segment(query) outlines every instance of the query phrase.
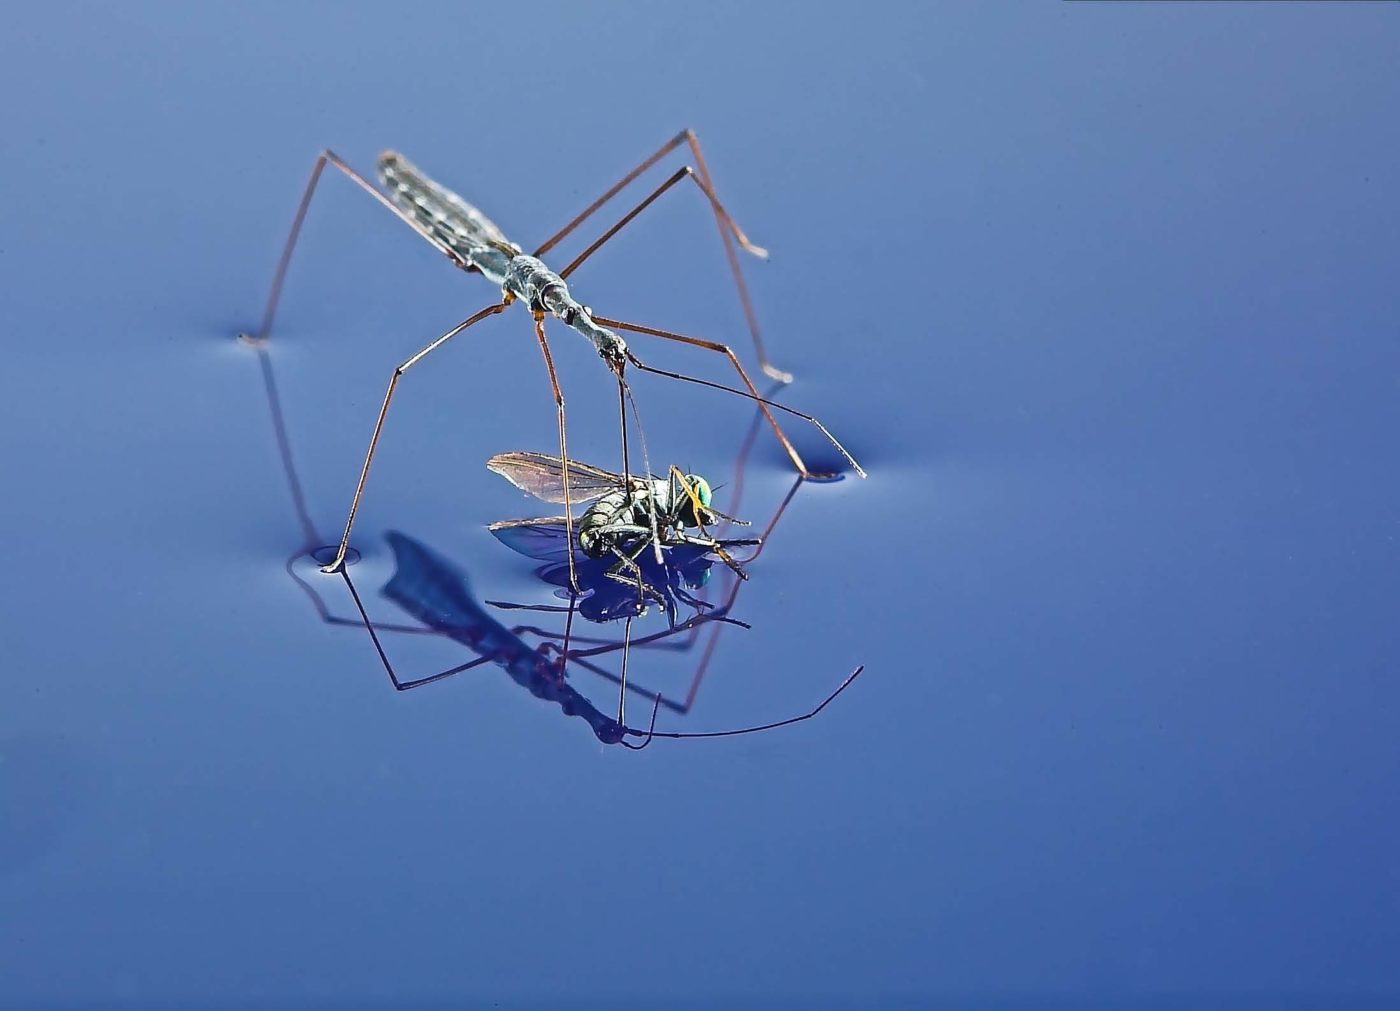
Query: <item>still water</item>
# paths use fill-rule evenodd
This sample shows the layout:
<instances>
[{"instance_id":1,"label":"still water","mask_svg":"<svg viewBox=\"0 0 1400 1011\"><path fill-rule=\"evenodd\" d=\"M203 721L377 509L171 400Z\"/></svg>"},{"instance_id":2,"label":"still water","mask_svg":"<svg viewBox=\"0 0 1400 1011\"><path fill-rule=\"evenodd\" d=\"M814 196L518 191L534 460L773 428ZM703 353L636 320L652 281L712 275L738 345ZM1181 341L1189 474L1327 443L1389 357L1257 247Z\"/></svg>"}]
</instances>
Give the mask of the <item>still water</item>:
<instances>
[{"instance_id":1,"label":"still water","mask_svg":"<svg viewBox=\"0 0 1400 1011\"><path fill-rule=\"evenodd\" d=\"M1396 815L1397 394L1397 13L1390 5L871 7L845 11L532 7L529 14L428 9L411 19L368 8L37 8L12 17L0 46L7 156L0 164L0 312L10 337L1 437L9 530L0 752L0 1005L375 1006L497 1000L533 1007L600 1003L968 1006L1383 1006L1400 991ZM342 179L327 177L309 217L273 338L262 352L234 338L256 325L278 250L316 151L327 143L364 172L391 145L478 204L520 243L540 242L685 125L696 128L724 205L773 258L745 265L773 360L798 378L773 396L824 421L871 474L798 485L780 445L737 397L634 375L652 463L711 476L718 506L769 531L741 586L720 567L700 591L731 616L632 650L628 677L666 697L656 729L702 733L806 712L863 663L864 674L815 720L730 740L656 740L640 755L610 746L490 663L396 694L342 579L320 574L305 552L336 540L391 368L493 297ZM557 630L561 613L493 607L567 603L486 526L541 508L484 467L494 453L557 450L553 401L527 314L513 308L444 348L402 381L355 531L353 581L375 625L418 625L390 585L404 544L504 625ZM709 210L689 187L667 195L569 279L598 314L729 342L754 363ZM617 470L616 388L586 341L551 330L575 456ZM452 637L384 631L395 669L419 677L472 659ZM569 682L604 714L616 714L618 657L604 652ZM730 383L724 363L634 336L649 360ZM796 421L788 430L813 467L843 466L818 433ZM650 696L632 695L628 724L646 726ZM670 630L655 607L633 634ZM616 640L615 623L576 631Z\"/></svg>"}]
</instances>

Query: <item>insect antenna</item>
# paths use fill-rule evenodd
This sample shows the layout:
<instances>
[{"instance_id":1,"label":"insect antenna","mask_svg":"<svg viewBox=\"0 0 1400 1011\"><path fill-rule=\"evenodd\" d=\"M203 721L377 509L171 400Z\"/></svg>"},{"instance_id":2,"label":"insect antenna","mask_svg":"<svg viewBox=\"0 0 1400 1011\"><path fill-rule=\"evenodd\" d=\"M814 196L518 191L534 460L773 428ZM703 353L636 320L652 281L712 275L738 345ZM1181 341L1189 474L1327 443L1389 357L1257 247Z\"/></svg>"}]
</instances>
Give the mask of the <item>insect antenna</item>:
<instances>
[{"instance_id":1,"label":"insect antenna","mask_svg":"<svg viewBox=\"0 0 1400 1011\"><path fill-rule=\"evenodd\" d=\"M867 474L850 453L835 437L820 420L813 416L760 396L724 384L645 364L629 350L626 354L629 362L641 371L730 393L782 411L806 421L816 427L860 477L867 478Z\"/></svg>"},{"instance_id":2,"label":"insect antenna","mask_svg":"<svg viewBox=\"0 0 1400 1011\"><path fill-rule=\"evenodd\" d=\"M639 410L630 386L619 373L620 408L622 415L622 427L625 440L626 426L626 412L621 407L621 400L624 395L631 407L636 426L643 460L644 480L650 483L652 471L643 427ZM659 566L664 564L662 553L655 500L649 489L646 497L648 516L652 537L652 543L655 561Z\"/></svg>"},{"instance_id":3,"label":"insect antenna","mask_svg":"<svg viewBox=\"0 0 1400 1011\"><path fill-rule=\"evenodd\" d=\"M712 507L706 507L706 511L721 520L733 525L750 526L751 522L734 517L717 510Z\"/></svg>"},{"instance_id":4,"label":"insect antenna","mask_svg":"<svg viewBox=\"0 0 1400 1011\"><path fill-rule=\"evenodd\" d=\"M706 546L721 558L730 569L741 579L747 580L748 576L720 542L709 535L703 517L705 512L712 511L702 503L687 476L679 471L678 467L672 465L669 473L671 480L678 480L691 504L695 524L707 540Z\"/></svg>"},{"instance_id":5,"label":"insect antenna","mask_svg":"<svg viewBox=\"0 0 1400 1011\"><path fill-rule=\"evenodd\" d=\"M659 693L656 698L650 725L646 733L628 728L629 735L645 737L642 744L634 745L624 740L623 744L632 750L642 750L655 738L678 739L692 739L730 737L762 732L787 726L813 718L850 686L864 670L864 664L856 668L838 687L813 709L806 713L794 717L757 726L725 731L689 733L669 732L656 732L654 728L660 701Z\"/></svg>"},{"instance_id":6,"label":"insect antenna","mask_svg":"<svg viewBox=\"0 0 1400 1011\"><path fill-rule=\"evenodd\" d=\"M750 521L743 520L727 514L711 507L707 507L707 511L719 519L731 524L747 526L751 525ZM727 482L712 486L712 492L718 492L727 486Z\"/></svg>"}]
</instances>

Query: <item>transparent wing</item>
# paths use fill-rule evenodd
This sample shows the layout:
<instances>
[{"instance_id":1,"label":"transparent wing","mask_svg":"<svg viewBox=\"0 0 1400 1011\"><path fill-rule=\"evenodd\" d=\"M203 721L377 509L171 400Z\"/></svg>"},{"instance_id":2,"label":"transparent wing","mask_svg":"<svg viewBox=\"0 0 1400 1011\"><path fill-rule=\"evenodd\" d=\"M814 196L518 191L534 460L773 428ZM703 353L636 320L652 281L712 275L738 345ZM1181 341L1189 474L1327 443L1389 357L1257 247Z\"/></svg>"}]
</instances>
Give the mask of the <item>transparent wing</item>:
<instances>
[{"instance_id":1,"label":"transparent wing","mask_svg":"<svg viewBox=\"0 0 1400 1011\"><path fill-rule=\"evenodd\" d=\"M493 456L487 463L487 468L504 477L518 488L544 501L559 503L564 502L564 468L559 457L533 452L509 452ZM624 477L571 459L568 469L570 499L575 502L586 502L623 487Z\"/></svg>"},{"instance_id":2,"label":"transparent wing","mask_svg":"<svg viewBox=\"0 0 1400 1011\"><path fill-rule=\"evenodd\" d=\"M390 151L382 153L378 163L380 176L390 200L413 217L424 228L454 249L491 248L509 251L512 245L504 233L478 209L451 190L429 178L400 154Z\"/></svg>"},{"instance_id":3,"label":"transparent wing","mask_svg":"<svg viewBox=\"0 0 1400 1011\"><path fill-rule=\"evenodd\" d=\"M497 539L516 552L525 556L543 561L562 562L568 559L568 543L564 516L545 518L507 520L491 524L488 528Z\"/></svg>"}]
</instances>

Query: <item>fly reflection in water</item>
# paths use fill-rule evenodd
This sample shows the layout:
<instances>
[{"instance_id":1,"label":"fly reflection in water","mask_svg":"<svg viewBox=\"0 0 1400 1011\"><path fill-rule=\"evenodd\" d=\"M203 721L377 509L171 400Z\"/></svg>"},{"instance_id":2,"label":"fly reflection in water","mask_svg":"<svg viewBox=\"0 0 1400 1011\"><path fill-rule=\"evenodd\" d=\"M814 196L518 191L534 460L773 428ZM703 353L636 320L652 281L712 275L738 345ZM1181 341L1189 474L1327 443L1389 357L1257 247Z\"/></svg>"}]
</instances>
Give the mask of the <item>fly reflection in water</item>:
<instances>
[{"instance_id":1,"label":"fly reflection in water","mask_svg":"<svg viewBox=\"0 0 1400 1011\"><path fill-rule=\"evenodd\" d=\"M491 607L566 615L563 631L521 625L513 631L561 643L553 647L560 669L582 667L627 691L641 695L682 716L693 707L723 632L728 625L749 626L731 616L740 590L747 583L738 564L722 569L719 587L710 581L714 557L706 549L689 545L668 546L659 561L644 549L637 559L648 592L640 602L634 585L609 578L610 561L589 559L577 550L583 594L570 588L562 524L552 523L519 538L519 526L493 531L517 552L552 563L536 569L535 576L568 600L567 606L489 601ZM630 640L631 646L652 651L698 652L698 660L684 695L677 699L648 689L598 664L597 657L623 649ZM748 461L761 425L761 415L755 415L737 453L728 488L736 510L744 495ZM797 478L779 502L758 537L746 538L754 547L742 564L750 564L762 553L805 479ZM632 638L632 619L645 616L647 598L661 602L671 630ZM595 624L626 622L622 640L575 635L572 628L575 615ZM691 608L692 618L679 622L681 604ZM735 522L719 513L713 515L723 524Z\"/></svg>"},{"instance_id":2,"label":"fly reflection in water","mask_svg":"<svg viewBox=\"0 0 1400 1011\"><path fill-rule=\"evenodd\" d=\"M528 544L506 543L526 557L555 562L538 568L535 573L541 581L557 589L556 593L576 600L578 616L595 623L606 623L644 615L653 600L667 614L674 628L683 606L698 614L715 608L711 602L695 595L709 584L715 559L707 550L688 546L669 548L659 564L644 550L635 562L642 585L640 596L634 580L615 572L616 564L608 559L576 558L576 571L583 597L573 593L569 586L567 565L563 563L563 530L560 524L551 531L555 536ZM568 608L543 605L530 605L488 600L489 605L506 609L563 612ZM757 544L757 537L745 542Z\"/></svg>"},{"instance_id":3,"label":"fly reflection in water","mask_svg":"<svg viewBox=\"0 0 1400 1011\"><path fill-rule=\"evenodd\" d=\"M567 606L490 600L485 603L500 610L566 615L563 633L533 625L518 625L511 631L540 638L542 651L554 653L560 674L569 666L586 670L618 686L620 691L635 693L675 713L685 716L694 702L725 624L747 629L751 626L730 616L740 583L730 572L731 586L718 604L701 596L709 583L714 559L705 551L687 547L669 548L660 564L645 552L638 560L647 588L647 597L640 601L634 586L608 577L606 561L580 560L577 571L584 594L575 593L569 588L567 566L559 562L536 569L537 577L567 599ZM596 659L624 648L646 650L652 657L660 651L687 652L695 649L702 629L709 632L684 696L678 699L629 680L599 664ZM649 600L657 600L669 621L668 630L633 638L631 620L646 616ZM574 634L573 615L593 624L627 623L623 639ZM680 621L681 606L690 608L690 617Z\"/></svg>"},{"instance_id":4,"label":"fly reflection in water","mask_svg":"<svg viewBox=\"0 0 1400 1011\"><path fill-rule=\"evenodd\" d=\"M771 377L786 382L792 378L767 361L733 243L763 257L767 252L752 244L718 200L694 132L685 129L642 162L548 240L528 255L476 207L425 175L395 151L382 154L378 163L382 192L328 149L319 154L299 205L275 273L258 333L248 340L261 346L268 338L295 245L322 172L327 164L340 171L463 271L480 274L499 290L499 299L452 327L394 368L376 420L334 557L323 566L323 572L342 571L350 546L350 538L387 414L402 375L464 330L520 301L531 312L556 408L559 457L568 462L565 403L543 326L548 315L590 341L617 381L620 404L631 393L623 377L626 367L731 393L757 403L799 475L813 476L769 408L773 408L811 423L835 446L852 469L865 476L858 463L815 417L763 398L729 346L648 326L597 316L571 294L566 280L580 265L668 190L689 178L703 195L715 217L762 368ZM663 157L686 144L695 162L679 169L556 274L540 258ZM647 365L631 350L617 331L649 336L723 355L741 379L743 389ZM567 468L563 485L566 527L572 527L572 498ZM623 470L629 470L623 407ZM571 583L577 586L570 554Z\"/></svg>"}]
</instances>

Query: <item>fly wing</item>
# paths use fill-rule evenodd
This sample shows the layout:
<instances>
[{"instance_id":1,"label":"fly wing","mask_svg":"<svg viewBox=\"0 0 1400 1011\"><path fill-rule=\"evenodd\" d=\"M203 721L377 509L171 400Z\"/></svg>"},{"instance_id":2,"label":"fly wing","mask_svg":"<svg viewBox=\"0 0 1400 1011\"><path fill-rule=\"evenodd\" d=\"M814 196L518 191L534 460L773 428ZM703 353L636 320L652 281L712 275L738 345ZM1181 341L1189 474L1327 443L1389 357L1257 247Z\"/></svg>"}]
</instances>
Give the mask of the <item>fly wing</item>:
<instances>
[{"instance_id":1,"label":"fly wing","mask_svg":"<svg viewBox=\"0 0 1400 1011\"><path fill-rule=\"evenodd\" d=\"M519 554L543 561L558 562L567 561L569 556L565 516L544 518L507 520L491 524L488 528L497 539Z\"/></svg>"},{"instance_id":2,"label":"fly wing","mask_svg":"<svg viewBox=\"0 0 1400 1011\"><path fill-rule=\"evenodd\" d=\"M544 501L556 503L564 503L564 467L559 457L533 452L509 452L493 456L487 463L488 468L504 477L518 488ZM624 477L571 459L568 466L569 498L575 502L586 502L624 486Z\"/></svg>"}]
</instances>

